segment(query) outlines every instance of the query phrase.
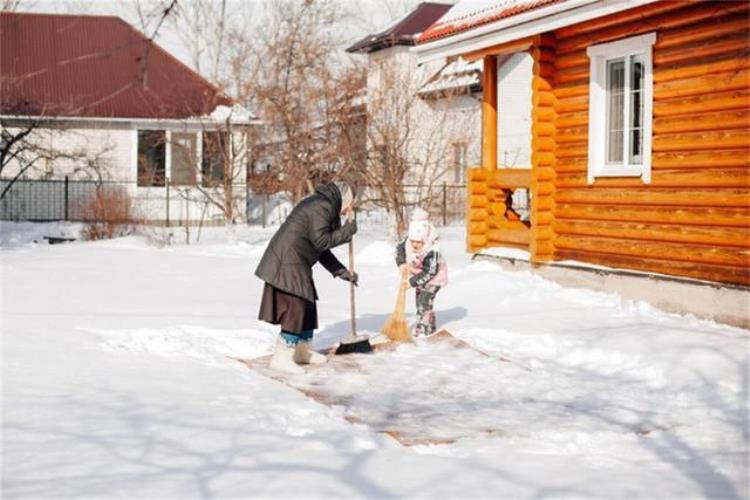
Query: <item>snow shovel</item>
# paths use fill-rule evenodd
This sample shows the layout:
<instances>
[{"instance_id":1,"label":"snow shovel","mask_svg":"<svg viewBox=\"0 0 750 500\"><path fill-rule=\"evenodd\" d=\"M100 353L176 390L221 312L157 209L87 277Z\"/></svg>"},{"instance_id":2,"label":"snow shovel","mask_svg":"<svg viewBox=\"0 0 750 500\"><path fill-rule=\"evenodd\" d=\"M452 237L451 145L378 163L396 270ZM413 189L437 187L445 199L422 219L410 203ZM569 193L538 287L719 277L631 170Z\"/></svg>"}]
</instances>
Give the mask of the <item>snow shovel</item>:
<instances>
[{"instance_id":1,"label":"snow shovel","mask_svg":"<svg viewBox=\"0 0 750 500\"><path fill-rule=\"evenodd\" d=\"M355 299L355 287L354 283L350 281L350 303L351 325L351 331L350 335L342 339L335 352L336 355L355 353L367 353L372 351L373 349L367 336L357 335L356 330ZM349 273L354 274L354 263L353 236L348 245L349 257Z\"/></svg>"},{"instance_id":2,"label":"snow shovel","mask_svg":"<svg viewBox=\"0 0 750 500\"><path fill-rule=\"evenodd\" d=\"M405 317L405 307L407 283L406 273L401 279L394 312L383 327L381 333L391 341L398 342L410 341L412 340Z\"/></svg>"}]
</instances>

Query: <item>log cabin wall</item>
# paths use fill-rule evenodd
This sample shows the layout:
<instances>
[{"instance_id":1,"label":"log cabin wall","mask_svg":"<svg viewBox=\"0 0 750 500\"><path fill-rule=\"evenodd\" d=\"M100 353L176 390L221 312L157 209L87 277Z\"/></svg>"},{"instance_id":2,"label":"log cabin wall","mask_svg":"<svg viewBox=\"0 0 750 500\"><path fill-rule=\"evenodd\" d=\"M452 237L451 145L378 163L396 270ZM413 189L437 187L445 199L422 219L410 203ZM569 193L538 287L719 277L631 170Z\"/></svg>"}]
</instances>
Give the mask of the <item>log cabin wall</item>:
<instances>
[{"instance_id":1,"label":"log cabin wall","mask_svg":"<svg viewBox=\"0 0 750 500\"><path fill-rule=\"evenodd\" d=\"M748 135L750 120L750 34L748 30L749 3L745 2L660 2L555 31L544 51L555 50L553 83L555 100L555 155L551 218L555 260L568 259L618 267L749 286L750 252L750 146ZM587 184L589 65L586 47L652 32L657 33L653 53L653 95L652 182L648 185L639 178L596 178L592 184Z\"/></svg>"}]
</instances>

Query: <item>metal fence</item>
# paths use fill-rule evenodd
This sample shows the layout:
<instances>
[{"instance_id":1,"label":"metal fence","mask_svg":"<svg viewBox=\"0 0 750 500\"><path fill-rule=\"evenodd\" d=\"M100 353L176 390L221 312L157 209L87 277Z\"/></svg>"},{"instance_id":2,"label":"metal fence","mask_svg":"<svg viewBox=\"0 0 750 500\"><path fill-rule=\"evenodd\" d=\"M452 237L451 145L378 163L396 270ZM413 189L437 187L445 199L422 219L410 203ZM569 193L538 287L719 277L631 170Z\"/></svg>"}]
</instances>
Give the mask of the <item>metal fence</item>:
<instances>
[{"instance_id":1,"label":"metal fence","mask_svg":"<svg viewBox=\"0 0 750 500\"><path fill-rule=\"evenodd\" d=\"M145 222L169 225L224 223L224 216L220 207L198 191L179 186L142 187L134 181L99 181L66 179L59 180L0 180L0 193L6 193L0 200L0 220L41 222L60 221L87 222L96 221L99 216L97 211L91 209L92 200L98 197L105 201L124 194L130 202L135 219ZM404 185L404 208L407 212L416 205L429 211L434 221L443 225L465 219L466 186L441 183L432 185ZM290 200L283 194L270 195L253 193L245 184L233 185L234 205L240 213L237 219L248 224L268 225L282 222L291 208ZM358 215L363 222L388 223L390 216L386 211L369 202Z\"/></svg>"}]
</instances>

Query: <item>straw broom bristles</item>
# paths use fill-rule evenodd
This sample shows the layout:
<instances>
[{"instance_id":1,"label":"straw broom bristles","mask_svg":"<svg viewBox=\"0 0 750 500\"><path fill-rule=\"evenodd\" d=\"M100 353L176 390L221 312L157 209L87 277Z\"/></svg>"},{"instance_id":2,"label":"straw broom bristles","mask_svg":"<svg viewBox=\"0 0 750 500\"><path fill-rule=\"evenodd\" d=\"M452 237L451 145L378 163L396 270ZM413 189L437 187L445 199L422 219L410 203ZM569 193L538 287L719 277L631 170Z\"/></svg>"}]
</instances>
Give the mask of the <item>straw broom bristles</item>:
<instances>
[{"instance_id":1,"label":"straw broom bristles","mask_svg":"<svg viewBox=\"0 0 750 500\"><path fill-rule=\"evenodd\" d=\"M390 340L396 342L410 341L412 340L405 317L405 303L407 283L404 275L401 281L394 312L383 327L381 333Z\"/></svg>"}]
</instances>

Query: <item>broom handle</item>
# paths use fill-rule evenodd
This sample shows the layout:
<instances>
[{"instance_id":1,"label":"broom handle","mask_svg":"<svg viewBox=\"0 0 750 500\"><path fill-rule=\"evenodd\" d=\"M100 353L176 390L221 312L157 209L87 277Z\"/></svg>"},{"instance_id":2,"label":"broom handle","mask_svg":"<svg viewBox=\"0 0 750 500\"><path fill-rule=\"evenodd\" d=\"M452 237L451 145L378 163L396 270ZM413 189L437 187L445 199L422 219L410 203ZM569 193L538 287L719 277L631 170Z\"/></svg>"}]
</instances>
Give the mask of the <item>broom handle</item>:
<instances>
[{"instance_id":1,"label":"broom handle","mask_svg":"<svg viewBox=\"0 0 750 500\"><path fill-rule=\"evenodd\" d=\"M352 335L356 335L356 327L355 304L355 286L353 282L354 281L350 281L350 302L351 324ZM353 240L353 236L348 245L349 259L349 272L353 277L354 269L354 259Z\"/></svg>"},{"instance_id":2,"label":"broom handle","mask_svg":"<svg viewBox=\"0 0 750 500\"><path fill-rule=\"evenodd\" d=\"M405 315L405 300L406 294L407 282L406 278L402 277L397 297L395 314L402 319Z\"/></svg>"}]
</instances>

